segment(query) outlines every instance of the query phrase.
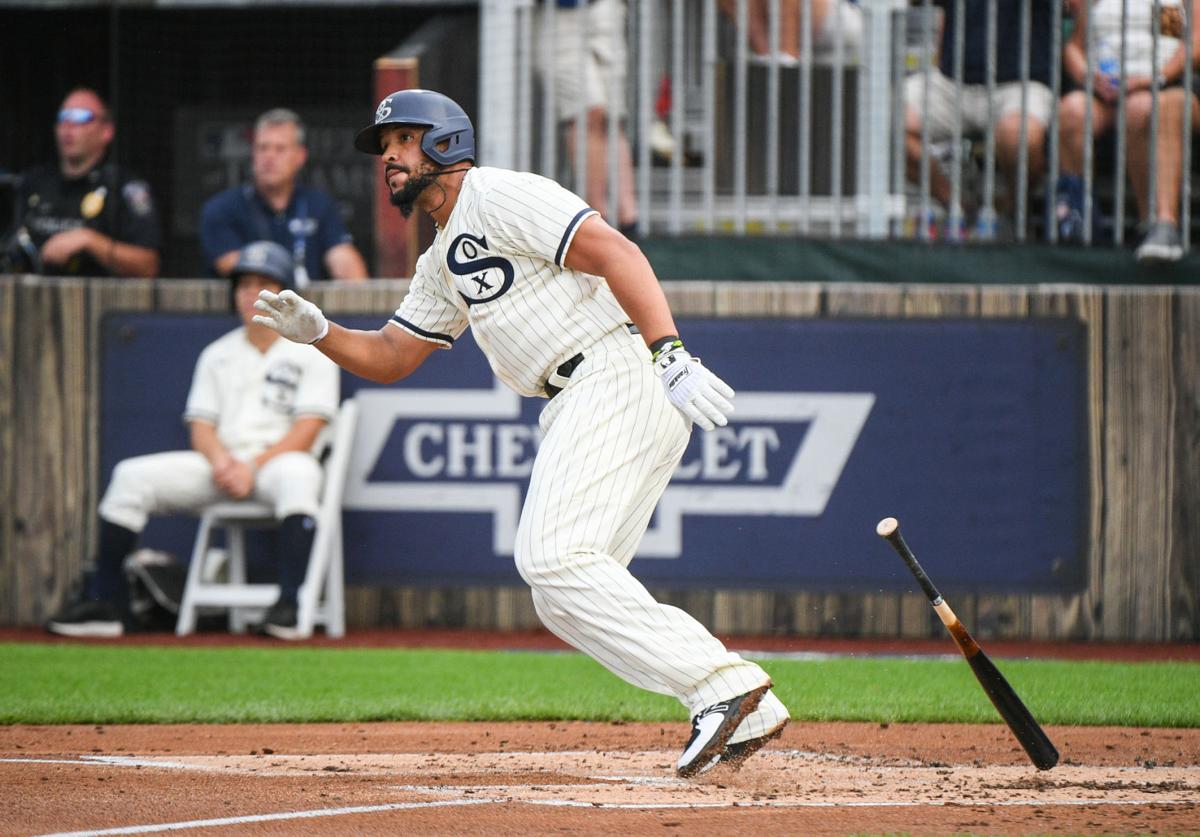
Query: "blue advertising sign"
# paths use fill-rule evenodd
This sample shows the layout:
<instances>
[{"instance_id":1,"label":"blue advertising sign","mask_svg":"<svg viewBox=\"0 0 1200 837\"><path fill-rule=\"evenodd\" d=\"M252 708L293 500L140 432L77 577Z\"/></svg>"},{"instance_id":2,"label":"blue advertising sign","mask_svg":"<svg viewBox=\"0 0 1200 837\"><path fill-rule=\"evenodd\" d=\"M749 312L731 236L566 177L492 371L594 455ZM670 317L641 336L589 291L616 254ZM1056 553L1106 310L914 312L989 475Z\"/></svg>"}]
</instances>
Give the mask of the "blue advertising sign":
<instances>
[{"instance_id":1,"label":"blue advertising sign","mask_svg":"<svg viewBox=\"0 0 1200 837\"><path fill-rule=\"evenodd\" d=\"M886 591L912 589L911 575L873 532L879 518L898 516L921 562L943 589L959 591L1068 591L1083 585L1088 501L1084 329L1077 320L763 320L689 320L679 324L690 345L738 391L732 423L711 433L696 431L631 567L648 586ZM496 381L468 333L451 352L438 352L411 377L394 386L378 386L344 374L342 396L356 395L363 405L345 494L346 572L350 584L520 584L512 562L512 543L538 439L537 417L545 401L520 398ZM124 456L187 445L180 418L195 358L202 346L235 324L228 318L133 313L106 319L102 387L102 477ZM351 327L376 328L383 318L339 318Z\"/></svg>"}]
</instances>

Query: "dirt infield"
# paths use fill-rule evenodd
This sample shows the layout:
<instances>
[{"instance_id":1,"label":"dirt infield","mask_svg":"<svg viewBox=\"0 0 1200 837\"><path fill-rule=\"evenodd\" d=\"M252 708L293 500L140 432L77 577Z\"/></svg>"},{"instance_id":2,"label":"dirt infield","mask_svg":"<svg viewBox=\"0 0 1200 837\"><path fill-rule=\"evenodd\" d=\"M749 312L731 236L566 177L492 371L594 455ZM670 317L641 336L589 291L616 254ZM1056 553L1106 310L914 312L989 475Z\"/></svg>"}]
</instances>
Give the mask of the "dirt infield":
<instances>
[{"instance_id":1,"label":"dirt infield","mask_svg":"<svg viewBox=\"0 0 1200 837\"><path fill-rule=\"evenodd\" d=\"M194 834L538 834L554 832L601 834L688 833L701 834L1030 834L1195 833L1200 830L1200 730L1050 728L1064 761L1052 771L1038 773L1000 725L795 724L737 774L719 768L692 782L674 779L672 767L687 730L685 724L452 724L390 723L309 725L41 727L0 727L0 818L3 834L182 831Z\"/></svg>"}]
</instances>

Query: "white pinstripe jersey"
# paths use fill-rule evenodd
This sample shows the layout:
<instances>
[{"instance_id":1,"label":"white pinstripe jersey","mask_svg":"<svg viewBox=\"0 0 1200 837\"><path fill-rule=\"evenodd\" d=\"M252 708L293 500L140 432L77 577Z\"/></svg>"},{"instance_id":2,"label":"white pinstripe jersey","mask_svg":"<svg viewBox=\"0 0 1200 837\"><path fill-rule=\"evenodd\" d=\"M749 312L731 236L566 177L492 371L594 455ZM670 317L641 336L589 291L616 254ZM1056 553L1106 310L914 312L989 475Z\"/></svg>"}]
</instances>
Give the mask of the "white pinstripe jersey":
<instances>
[{"instance_id":1,"label":"white pinstripe jersey","mask_svg":"<svg viewBox=\"0 0 1200 837\"><path fill-rule=\"evenodd\" d=\"M594 212L580 197L540 175L486 167L469 169L445 229L439 229L432 246L419 258L411 287L390 322L417 337L449 348L469 325L498 379L523 396L542 395L545 381L552 369L629 320L602 278L567 269L562 264L578 226Z\"/></svg>"},{"instance_id":2,"label":"white pinstripe jersey","mask_svg":"<svg viewBox=\"0 0 1200 837\"><path fill-rule=\"evenodd\" d=\"M236 458L245 459L255 456L284 437L299 417L315 417L331 421L338 409L340 381L337 366L313 347L281 338L273 341L265 353L248 342L245 327L239 327L209 344L198 357L184 414L184 421L200 420L213 424L222 443Z\"/></svg>"}]
</instances>

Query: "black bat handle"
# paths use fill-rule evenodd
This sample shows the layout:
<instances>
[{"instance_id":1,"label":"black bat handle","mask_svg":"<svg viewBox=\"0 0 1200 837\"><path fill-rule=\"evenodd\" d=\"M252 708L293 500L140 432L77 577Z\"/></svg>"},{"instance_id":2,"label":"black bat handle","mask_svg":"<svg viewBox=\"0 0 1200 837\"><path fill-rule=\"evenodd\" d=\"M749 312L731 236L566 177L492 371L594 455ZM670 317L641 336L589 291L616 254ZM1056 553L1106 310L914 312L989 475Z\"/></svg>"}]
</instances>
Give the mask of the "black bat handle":
<instances>
[{"instance_id":1,"label":"black bat handle","mask_svg":"<svg viewBox=\"0 0 1200 837\"><path fill-rule=\"evenodd\" d=\"M889 541L908 566L932 604L936 605L942 603L942 597L939 591L920 565L912 551L905 541L900 531L898 520L893 517L888 517L879 522L877 526L877 534Z\"/></svg>"}]
</instances>

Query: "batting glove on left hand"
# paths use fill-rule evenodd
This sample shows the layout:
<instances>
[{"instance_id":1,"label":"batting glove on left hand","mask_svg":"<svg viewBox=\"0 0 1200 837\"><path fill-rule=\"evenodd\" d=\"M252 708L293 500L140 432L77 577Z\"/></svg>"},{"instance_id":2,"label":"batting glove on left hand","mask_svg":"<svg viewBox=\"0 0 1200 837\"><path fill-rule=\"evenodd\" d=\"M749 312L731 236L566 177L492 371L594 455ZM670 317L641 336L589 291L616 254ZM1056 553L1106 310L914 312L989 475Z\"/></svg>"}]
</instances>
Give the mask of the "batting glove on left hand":
<instances>
[{"instance_id":1,"label":"batting glove on left hand","mask_svg":"<svg viewBox=\"0 0 1200 837\"><path fill-rule=\"evenodd\" d=\"M660 353L654 360L654 367L664 387L669 400L684 416L705 430L711 431L717 426L725 426L729 422L727 417L734 409L729 399L734 397L734 390L687 351L680 341L675 341L677 345Z\"/></svg>"},{"instance_id":2,"label":"batting glove on left hand","mask_svg":"<svg viewBox=\"0 0 1200 837\"><path fill-rule=\"evenodd\" d=\"M267 290L260 291L259 298L254 305L255 309L264 313L253 316L253 321L270 328L293 342L312 344L322 339L328 332L329 326L327 320L318 306L302 298L289 289L285 289L279 295Z\"/></svg>"}]
</instances>

